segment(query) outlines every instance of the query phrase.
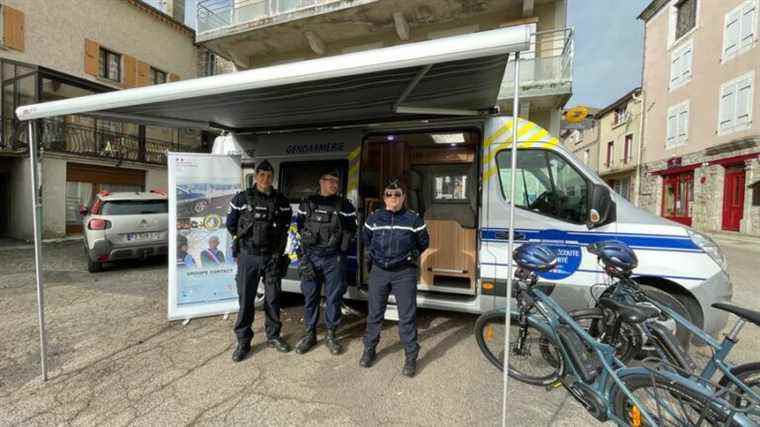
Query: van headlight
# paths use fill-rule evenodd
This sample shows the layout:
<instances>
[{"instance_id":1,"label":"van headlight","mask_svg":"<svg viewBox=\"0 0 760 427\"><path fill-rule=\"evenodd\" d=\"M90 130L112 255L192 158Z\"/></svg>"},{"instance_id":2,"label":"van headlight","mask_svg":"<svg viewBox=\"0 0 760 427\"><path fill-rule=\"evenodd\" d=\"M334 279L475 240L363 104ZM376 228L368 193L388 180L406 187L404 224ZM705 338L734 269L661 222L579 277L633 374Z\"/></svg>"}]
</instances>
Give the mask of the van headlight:
<instances>
[{"instance_id":1,"label":"van headlight","mask_svg":"<svg viewBox=\"0 0 760 427\"><path fill-rule=\"evenodd\" d=\"M727 270L727 260L717 243L709 237L705 235L689 229L687 229L688 234L693 243L697 245L709 255L723 270Z\"/></svg>"}]
</instances>

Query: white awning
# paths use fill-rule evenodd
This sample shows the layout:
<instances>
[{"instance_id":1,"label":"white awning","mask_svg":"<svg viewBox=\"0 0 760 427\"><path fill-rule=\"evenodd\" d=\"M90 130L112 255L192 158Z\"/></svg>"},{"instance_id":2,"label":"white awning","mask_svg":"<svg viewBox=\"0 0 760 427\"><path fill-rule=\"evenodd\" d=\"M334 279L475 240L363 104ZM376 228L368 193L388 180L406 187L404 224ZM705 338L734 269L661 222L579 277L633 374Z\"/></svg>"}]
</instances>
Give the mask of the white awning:
<instances>
[{"instance_id":1,"label":"white awning","mask_svg":"<svg viewBox=\"0 0 760 427\"><path fill-rule=\"evenodd\" d=\"M221 75L18 107L16 113L21 121L73 114L84 114L107 118L176 127L217 128L237 131L284 128L300 126L383 121L440 114L470 114L491 108L495 105L509 54L529 49L530 27L523 25L471 34L274 66Z\"/></svg>"}]
</instances>

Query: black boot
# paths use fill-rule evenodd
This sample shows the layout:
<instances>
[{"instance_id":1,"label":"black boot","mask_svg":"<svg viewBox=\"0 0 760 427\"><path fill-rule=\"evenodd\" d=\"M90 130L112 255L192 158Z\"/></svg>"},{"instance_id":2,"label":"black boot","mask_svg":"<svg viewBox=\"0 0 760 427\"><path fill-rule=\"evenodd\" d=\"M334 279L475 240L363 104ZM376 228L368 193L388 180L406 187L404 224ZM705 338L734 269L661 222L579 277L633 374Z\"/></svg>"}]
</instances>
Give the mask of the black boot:
<instances>
[{"instance_id":1,"label":"black boot","mask_svg":"<svg viewBox=\"0 0 760 427\"><path fill-rule=\"evenodd\" d=\"M245 359L248 354L250 353L251 349L250 342L244 342L238 341L237 346L232 355L232 360L235 362L239 362Z\"/></svg>"},{"instance_id":2,"label":"black boot","mask_svg":"<svg viewBox=\"0 0 760 427\"><path fill-rule=\"evenodd\" d=\"M410 353L412 354L407 353L405 359L405 363L402 370L402 374L407 377L413 377L416 373L416 369L417 353Z\"/></svg>"},{"instance_id":3,"label":"black boot","mask_svg":"<svg viewBox=\"0 0 760 427\"><path fill-rule=\"evenodd\" d=\"M372 366L376 358L376 354L375 347L365 347L359 363L361 367L368 368Z\"/></svg>"},{"instance_id":4,"label":"black boot","mask_svg":"<svg viewBox=\"0 0 760 427\"><path fill-rule=\"evenodd\" d=\"M267 339L267 345L270 347L274 347L277 351L285 353L289 352L291 349L290 345L279 336L272 339Z\"/></svg>"},{"instance_id":5,"label":"black boot","mask_svg":"<svg viewBox=\"0 0 760 427\"><path fill-rule=\"evenodd\" d=\"M326 339L326 344L332 355L339 355L342 351L342 347L338 340L336 336L335 329L329 329Z\"/></svg>"},{"instance_id":6,"label":"black boot","mask_svg":"<svg viewBox=\"0 0 760 427\"><path fill-rule=\"evenodd\" d=\"M301 339L296 346L296 353L300 354L304 354L310 350L311 348L315 346L317 342L316 333L313 331L307 331L307 334L303 337Z\"/></svg>"}]
</instances>

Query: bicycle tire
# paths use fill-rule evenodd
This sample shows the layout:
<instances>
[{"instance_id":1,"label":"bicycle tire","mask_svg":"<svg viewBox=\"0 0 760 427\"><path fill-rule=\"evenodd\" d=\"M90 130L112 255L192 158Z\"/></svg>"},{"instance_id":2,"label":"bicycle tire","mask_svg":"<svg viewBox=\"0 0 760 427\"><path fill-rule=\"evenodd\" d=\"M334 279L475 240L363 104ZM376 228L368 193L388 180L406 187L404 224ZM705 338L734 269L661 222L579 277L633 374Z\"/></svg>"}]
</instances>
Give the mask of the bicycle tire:
<instances>
[{"instance_id":1,"label":"bicycle tire","mask_svg":"<svg viewBox=\"0 0 760 427\"><path fill-rule=\"evenodd\" d=\"M642 347L642 342L641 335L637 333L636 328L625 322L621 322L621 329L625 328L627 333L620 333L619 338L617 343L609 343L616 348L616 356L623 364L627 364L635 357L640 354ZM570 311L568 314L594 338L601 341L600 336L605 332L598 328L598 321L604 319L604 313L602 309L596 308L589 308ZM584 320L592 320L588 326L582 322Z\"/></svg>"},{"instance_id":2,"label":"bicycle tire","mask_svg":"<svg viewBox=\"0 0 760 427\"><path fill-rule=\"evenodd\" d=\"M556 382L563 371L564 363L558 350L533 319L529 318L528 330L530 341L530 345L537 344L541 357L537 359L546 363L534 363L528 365L540 371L540 374L529 373L519 368L515 358L524 356L530 351L525 351L521 354L510 353L510 366L507 374L516 380L533 385L547 385ZM503 351L505 347L504 342L505 312L501 309L482 314L477 320L474 328L477 342L481 351L489 362L502 371L504 363ZM511 314L511 324L510 343L517 337L518 319L516 314ZM493 349L501 349L500 354L495 354L489 344L496 342ZM502 326L498 330L494 333L494 325ZM514 347L510 344L509 349Z\"/></svg>"},{"instance_id":3,"label":"bicycle tire","mask_svg":"<svg viewBox=\"0 0 760 427\"><path fill-rule=\"evenodd\" d=\"M731 369L731 373L736 376L739 380L760 395L760 362L753 362L736 366ZM741 397L744 393L738 386L732 383L731 379L724 375L719 382L720 386L729 388L735 395L729 400L731 404L739 408L743 408L750 404ZM760 414L748 414L748 418L760 426Z\"/></svg>"},{"instance_id":4,"label":"bicycle tire","mask_svg":"<svg viewBox=\"0 0 760 427\"><path fill-rule=\"evenodd\" d=\"M654 418L658 426L736 426L740 425L718 409L709 397L694 391L679 383L671 381L655 374L641 373L634 373L619 378L629 391L635 395L642 403L653 402L654 409L647 407L647 412ZM614 386L609 395L613 413L618 418L625 421L627 425L649 426L640 409L633 405L628 396L620 386ZM683 418L669 421L661 415L668 412L675 415L671 418L677 418L675 413L680 413ZM660 392L640 393L643 388L654 388ZM667 398L673 398L673 402L665 407Z\"/></svg>"}]
</instances>

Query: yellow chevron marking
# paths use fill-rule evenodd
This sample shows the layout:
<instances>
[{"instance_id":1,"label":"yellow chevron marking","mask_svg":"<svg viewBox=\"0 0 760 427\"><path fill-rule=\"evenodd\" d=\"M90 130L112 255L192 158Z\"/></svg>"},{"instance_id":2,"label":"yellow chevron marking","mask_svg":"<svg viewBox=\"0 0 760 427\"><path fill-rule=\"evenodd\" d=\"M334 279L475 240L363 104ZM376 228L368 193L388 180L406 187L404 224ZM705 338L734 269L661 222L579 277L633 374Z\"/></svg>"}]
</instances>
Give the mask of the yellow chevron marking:
<instances>
[{"instance_id":1,"label":"yellow chevron marking","mask_svg":"<svg viewBox=\"0 0 760 427\"><path fill-rule=\"evenodd\" d=\"M355 149L351 151L348 155L348 159L351 161L355 160L361 152L361 146L360 146Z\"/></svg>"},{"instance_id":2,"label":"yellow chevron marking","mask_svg":"<svg viewBox=\"0 0 760 427\"><path fill-rule=\"evenodd\" d=\"M492 134L485 139L484 143L484 147L489 147L493 143L501 136L505 133L511 130L514 122L514 120L510 120Z\"/></svg>"}]
</instances>

